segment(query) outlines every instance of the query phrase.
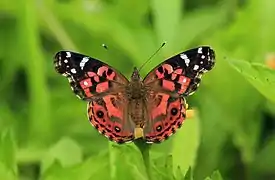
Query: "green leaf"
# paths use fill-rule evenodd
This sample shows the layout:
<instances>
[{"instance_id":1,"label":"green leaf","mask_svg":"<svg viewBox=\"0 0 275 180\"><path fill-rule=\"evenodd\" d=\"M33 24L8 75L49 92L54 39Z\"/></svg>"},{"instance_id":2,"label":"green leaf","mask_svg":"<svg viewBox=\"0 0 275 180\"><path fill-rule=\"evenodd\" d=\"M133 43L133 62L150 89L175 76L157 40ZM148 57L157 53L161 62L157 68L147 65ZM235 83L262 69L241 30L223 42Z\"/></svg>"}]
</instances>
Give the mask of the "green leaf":
<instances>
[{"instance_id":1,"label":"green leaf","mask_svg":"<svg viewBox=\"0 0 275 180\"><path fill-rule=\"evenodd\" d=\"M7 169L7 168L1 161L0 163L0 179L3 180L16 180L17 178L15 174L11 170Z\"/></svg>"},{"instance_id":2,"label":"green leaf","mask_svg":"<svg viewBox=\"0 0 275 180\"><path fill-rule=\"evenodd\" d=\"M275 158L275 134L273 133L269 138L264 147L258 152L252 165L254 171L266 173L273 173L275 168L275 162L274 164Z\"/></svg>"},{"instance_id":3,"label":"green leaf","mask_svg":"<svg viewBox=\"0 0 275 180\"><path fill-rule=\"evenodd\" d=\"M47 169L57 160L59 161L62 167L69 167L76 164L80 163L82 160L82 152L80 148L76 142L68 138L63 138L56 144L51 148L50 149L43 159L42 162L42 172L43 172Z\"/></svg>"},{"instance_id":4,"label":"green leaf","mask_svg":"<svg viewBox=\"0 0 275 180\"><path fill-rule=\"evenodd\" d=\"M173 141L172 155L173 157L173 167L176 168L179 166L181 170L185 173L191 165L193 168L195 161L198 147L200 142L199 137L200 133L199 132L199 121L197 117L195 116L194 118L190 119L186 119L183 125L174 136ZM175 173L176 169L174 169Z\"/></svg>"},{"instance_id":5,"label":"green leaf","mask_svg":"<svg viewBox=\"0 0 275 180\"><path fill-rule=\"evenodd\" d=\"M111 178L120 180L124 178L127 179L145 180L148 178L147 177L143 161L141 154L134 144L117 145L117 144L110 142L109 147L110 158Z\"/></svg>"},{"instance_id":6,"label":"green leaf","mask_svg":"<svg viewBox=\"0 0 275 180\"><path fill-rule=\"evenodd\" d=\"M0 146L0 162L2 167L7 170L8 174L10 174L10 173L15 177L17 173L17 167L15 154L16 152L15 142L14 138L10 129L6 129L8 130L4 130L1 135Z\"/></svg>"},{"instance_id":7,"label":"green leaf","mask_svg":"<svg viewBox=\"0 0 275 180\"><path fill-rule=\"evenodd\" d=\"M275 90L274 92L275 86L275 71L269 68L262 64L256 63L251 63L246 61L236 60L228 60L229 63L240 73L244 76L247 81L251 83L254 87L268 99L274 102L275 102Z\"/></svg>"},{"instance_id":8,"label":"green leaf","mask_svg":"<svg viewBox=\"0 0 275 180\"><path fill-rule=\"evenodd\" d=\"M223 179L219 171L217 170L216 172L215 170L211 176L211 179L214 180L223 180Z\"/></svg>"},{"instance_id":9,"label":"green leaf","mask_svg":"<svg viewBox=\"0 0 275 180\"><path fill-rule=\"evenodd\" d=\"M152 1L152 5L154 20L155 30L157 34L158 38L160 44L165 41L169 41L169 44L179 37L175 37L178 28L181 16L181 12L182 2L184 1L178 0L170 0L169 3L165 0L154 0ZM174 46L168 46L163 50L169 53L169 49L172 50Z\"/></svg>"},{"instance_id":10,"label":"green leaf","mask_svg":"<svg viewBox=\"0 0 275 180\"><path fill-rule=\"evenodd\" d=\"M191 167L189 167L184 177L184 180L193 180L192 171Z\"/></svg>"},{"instance_id":11,"label":"green leaf","mask_svg":"<svg viewBox=\"0 0 275 180\"><path fill-rule=\"evenodd\" d=\"M71 167L65 167L67 168L62 167L60 163L58 161L54 161L50 167L46 170L42 177L43 180L83 180L104 179L110 179L110 168L108 162L108 154L105 150L105 152L89 158L81 164L76 165Z\"/></svg>"}]
</instances>

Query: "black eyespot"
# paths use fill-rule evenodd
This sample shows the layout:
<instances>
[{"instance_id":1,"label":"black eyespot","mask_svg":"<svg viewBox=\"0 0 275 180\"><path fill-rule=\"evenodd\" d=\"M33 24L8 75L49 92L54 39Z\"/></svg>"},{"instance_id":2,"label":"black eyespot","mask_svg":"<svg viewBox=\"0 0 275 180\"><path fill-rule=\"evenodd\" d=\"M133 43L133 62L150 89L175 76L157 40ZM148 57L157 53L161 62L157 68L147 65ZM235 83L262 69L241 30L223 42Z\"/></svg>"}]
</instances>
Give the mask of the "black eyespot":
<instances>
[{"instance_id":1,"label":"black eyespot","mask_svg":"<svg viewBox=\"0 0 275 180\"><path fill-rule=\"evenodd\" d=\"M173 116L177 115L178 111L178 109L174 108L171 109L171 113Z\"/></svg>"},{"instance_id":2,"label":"black eyespot","mask_svg":"<svg viewBox=\"0 0 275 180\"><path fill-rule=\"evenodd\" d=\"M163 67L161 65L157 70L161 73L163 73Z\"/></svg>"},{"instance_id":3,"label":"black eyespot","mask_svg":"<svg viewBox=\"0 0 275 180\"><path fill-rule=\"evenodd\" d=\"M158 132L161 132L162 128L161 124L160 126L159 124L156 128L157 133Z\"/></svg>"},{"instance_id":4,"label":"black eyespot","mask_svg":"<svg viewBox=\"0 0 275 180\"><path fill-rule=\"evenodd\" d=\"M166 121L165 126L168 126L168 123Z\"/></svg>"},{"instance_id":5,"label":"black eyespot","mask_svg":"<svg viewBox=\"0 0 275 180\"><path fill-rule=\"evenodd\" d=\"M115 126L114 129L118 134L121 130L118 126Z\"/></svg>"},{"instance_id":6,"label":"black eyespot","mask_svg":"<svg viewBox=\"0 0 275 180\"><path fill-rule=\"evenodd\" d=\"M103 111L99 110L96 112L97 116L97 117L102 118L104 117L104 115Z\"/></svg>"}]
</instances>

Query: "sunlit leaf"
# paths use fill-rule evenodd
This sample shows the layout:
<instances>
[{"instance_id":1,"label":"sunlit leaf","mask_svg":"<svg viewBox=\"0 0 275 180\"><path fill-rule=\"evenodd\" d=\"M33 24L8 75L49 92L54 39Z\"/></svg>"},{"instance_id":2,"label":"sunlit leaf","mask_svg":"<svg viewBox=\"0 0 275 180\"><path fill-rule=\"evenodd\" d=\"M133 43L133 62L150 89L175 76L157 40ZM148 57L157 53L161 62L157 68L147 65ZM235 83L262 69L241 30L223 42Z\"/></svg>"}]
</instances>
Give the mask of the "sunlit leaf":
<instances>
[{"instance_id":1,"label":"sunlit leaf","mask_svg":"<svg viewBox=\"0 0 275 180\"><path fill-rule=\"evenodd\" d=\"M80 148L77 144L77 143L72 140L68 138L62 138L58 143L53 146L45 156L42 161L42 172L44 171L52 165L55 161L56 160L58 160L60 163L62 167L69 167L76 164L80 163L82 160L82 152Z\"/></svg>"},{"instance_id":2,"label":"sunlit leaf","mask_svg":"<svg viewBox=\"0 0 275 180\"><path fill-rule=\"evenodd\" d=\"M236 60L228 60L229 63L239 72L251 83L254 87L268 99L274 102L275 102L275 90L274 92L275 86L275 71L267 67L262 64L255 63L251 63L246 61Z\"/></svg>"},{"instance_id":3,"label":"sunlit leaf","mask_svg":"<svg viewBox=\"0 0 275 180\"><path fill-rule=\"evenodd\" d=\"M187 172L187 171L190 166L192 167L194 166L198 148L200 140L199 133L199 121L198 117L194 116L194 118L190 119L186 119L182 126L174 136L173 141L172 153L173 159L173 167L177 169L178 165L183 172Z\"/></svg>"},{"instance_id":4,"label":"sunlit leaf","mask_svg":"<svg viewBox=\"0 0 275 180\"><path fill-rule=\"evenodd\" d=\"M17 169L16 158L15 156L16 150L14 138L10 129L6 129L1 133L0 146L0 161L2 168L6 169L7 171L7 175L13 177L11 176L15 177L17 174Z\"/></svg>"}]
</instances>

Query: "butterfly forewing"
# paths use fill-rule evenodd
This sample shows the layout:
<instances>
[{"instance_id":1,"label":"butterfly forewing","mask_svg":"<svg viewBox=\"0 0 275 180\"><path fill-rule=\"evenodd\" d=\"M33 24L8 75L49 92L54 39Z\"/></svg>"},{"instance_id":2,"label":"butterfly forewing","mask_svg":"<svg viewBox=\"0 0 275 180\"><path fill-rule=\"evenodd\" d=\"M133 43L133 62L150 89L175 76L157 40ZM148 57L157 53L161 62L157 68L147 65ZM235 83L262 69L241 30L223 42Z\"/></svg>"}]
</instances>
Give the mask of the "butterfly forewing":
<instances>
[{"instance_id":1,"label":"butterfly forewing","mask_svg":"<svg viewBox=\"0 0 275 180\"><path fill-rule=\"evenodd\" d=\"M72 89L77 96L82 99L86 100L96 95L103 94L114 93L114 90L119 91L123 86L129 82L122 74L118 72L113 68L106 64L96 59L78 53L67 51L61 51L56 54L54 64L55 62L55 68L57 72L67 77L70 83Z\"/></svg>"},{"instance_id":2,"label":"butterfly forewing","mask_svg":"<svg viewBox=\"0 0 275 180\"><path fill-rule=\"evenodd\" d=\"M54 63L57 72L67 77L74 93L80 98L88 101L88 116L91 123L99 132L111 140L120 143L127 142L133 140L134 125L128 120L128 109L126 105L128 100L125 96L125 88L129 82L123 75L108 65L94 58L73 52L67 51L61 51L56 54Z\"/></svg>"},{"instance_id":3,"label":"butterfly forewing","mask_svg":"<svg viewBox=\"0 0 275 180\"><path fill-rule=\"evenodd\" d=\"M159 65L150 72L144 79L144 84L150 86L153 88L161 89L164 91L174 92L182 95L187 96L193 93L197 88L201 80L202 74L212 69L215 63L215 53L210 47L206 46L195 48L181 53L168 59Z\"/></svg>"}]
</instances>

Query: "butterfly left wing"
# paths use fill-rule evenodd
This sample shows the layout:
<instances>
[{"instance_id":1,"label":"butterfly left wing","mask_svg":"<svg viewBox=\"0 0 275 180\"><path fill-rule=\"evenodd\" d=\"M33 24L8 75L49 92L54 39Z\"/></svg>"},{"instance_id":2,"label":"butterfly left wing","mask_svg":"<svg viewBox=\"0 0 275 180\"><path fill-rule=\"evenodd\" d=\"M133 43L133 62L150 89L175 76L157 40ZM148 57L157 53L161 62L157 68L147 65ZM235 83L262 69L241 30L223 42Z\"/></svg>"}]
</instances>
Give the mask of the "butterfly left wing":
<instances>
[{"instance_id":1,"label":"butterfly left wing","mask_svg":"<svg viewBox=\"0 0 275 180\"><path fill-rule=\"evenodd\" d=\"M87 110L90 122L98 131L109 139L116 142L121 143L132 141L134 138L134 126L128 119L128 110L127 106L128 102L126 97L125 88L129 81L121 74L113 68L106 64L96 59L78 53L67 51L61 51L56 54L54 62L56 71L66 77L69 81L73 92L81 99L89 101Z\"/></svg>"},{"instance_id":2,"label":"butterfly left wing","mask_svg":"<svg viewBox=\"0 0 275 180\"><path fill-rule=\"evenodd\" d=\"M186 103L184 97L192 94L198 88L202 74L212 69L215 63L215 53L210 47L206 46L195 48L179 54L168 59L155 68L145 77L143 81L148 93L145 104L148 116L148 120L145 125L144 134L147 142L160 142L166 139L178 129L182 124L186 116Z\"/></svg>"},{"instance_id":3,"label":"butterfly left wing","mask_svg":"<svg viewBox=\"0 0 275 180\"><path fill-rule=\"evenodd\" d=\"M95 96L103 96L106 94L113 93L121 91L125 85L129 83L126 77L125 77L120 73L110 66L94 58L77 53L69 51L60 51L55 55L54 62L56 71L66 77L69 81L72 89L75 94L81 99L85 100L89 100Z\"/></svg>"}]
</instances>

